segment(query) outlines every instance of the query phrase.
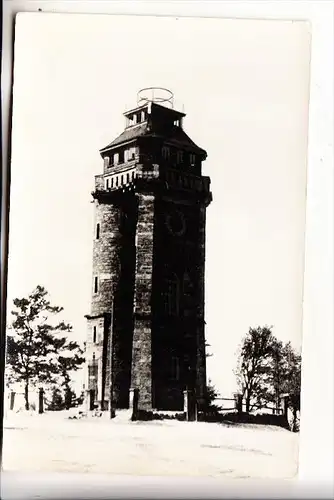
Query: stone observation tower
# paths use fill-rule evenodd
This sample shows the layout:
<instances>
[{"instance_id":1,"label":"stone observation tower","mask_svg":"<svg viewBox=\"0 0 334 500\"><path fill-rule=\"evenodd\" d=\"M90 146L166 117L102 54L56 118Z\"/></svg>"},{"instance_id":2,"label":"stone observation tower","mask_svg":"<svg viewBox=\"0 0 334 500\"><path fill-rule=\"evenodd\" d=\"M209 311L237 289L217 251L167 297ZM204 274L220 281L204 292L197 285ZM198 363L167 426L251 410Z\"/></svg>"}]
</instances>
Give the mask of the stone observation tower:
<instances>
[{"instance_id":1,"label":"stone observation tower","mask_svg":"<svg viewBox=\"0 0 334 500\"><path fill-rule=\"evenodd\" d=\"M86 316L88 321L87 352L87 403L91 409L96 405L105 410L109 408L128 408L130 391L137 389L139 410L183 410L183 392L187 389L194 392L199 406L203 401L206 388L206 375L204 303L205 231L206 208L211 201L210 178L202 176L202 163L208 154L190 139L183 129L184 114L173 109L173 94L166 89L150 88L139 91L137 107L125 113L126 124L123 132L100 152L103 159L103 174L95 176L95 190L92 194L95 205L95 216L91 314Z\"/></svg>"}]
</instances>

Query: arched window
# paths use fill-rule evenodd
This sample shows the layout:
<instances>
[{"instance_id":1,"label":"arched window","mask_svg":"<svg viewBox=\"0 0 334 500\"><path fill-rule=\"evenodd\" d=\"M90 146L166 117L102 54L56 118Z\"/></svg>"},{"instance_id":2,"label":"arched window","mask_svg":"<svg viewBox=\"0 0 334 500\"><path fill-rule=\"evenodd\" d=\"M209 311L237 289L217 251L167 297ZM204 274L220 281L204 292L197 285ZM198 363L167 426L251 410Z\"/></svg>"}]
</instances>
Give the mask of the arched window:
<instances>
[{"instance_id":1,"label":"arched window","mask_svg":"<svg viewBox=\"0 0 334 500\"><path fill-rule=\"evenodd\" d=\"M171 274L166 280L165 308L166 314L170 316L177 316L179 313L179 297L180 293L179 286L179 280L175 274Z\"/></svg>"}]
</instances>

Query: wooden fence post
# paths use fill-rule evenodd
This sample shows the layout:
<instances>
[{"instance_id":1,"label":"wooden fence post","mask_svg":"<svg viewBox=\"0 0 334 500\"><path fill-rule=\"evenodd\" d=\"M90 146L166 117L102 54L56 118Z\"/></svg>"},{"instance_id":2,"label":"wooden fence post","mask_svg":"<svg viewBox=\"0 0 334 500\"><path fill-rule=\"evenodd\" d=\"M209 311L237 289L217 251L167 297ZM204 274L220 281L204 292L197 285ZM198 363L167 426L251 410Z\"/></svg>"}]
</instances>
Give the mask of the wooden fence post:
<instances>
[{"instance_id":1,"label":"wooden fence post","mask_svg":"<svg viewBox=\"0 0 334 500\"><path fill-rule=\"evenodd\" d=\"M184 393L184 410L185 416L187 421L196 421L197 419L197 403L194 391L189 390L185 390Z\"/></svg>"},{"instance_id":2,"label":"wooden fence post","mask_svg":"<svg viewBox=\"0 0 334 500\"><path fill-rule=\"evenodd\" d=\"M129 404L129 408L132 410L132 414L131 419L133 420L137 420L138 418L138 413L139 393L139 389L137 388L133 389L130 389Z\"/></svg>"},{"instance_id":3,"label":"wooden fence post","mask_svg":"<svg viewBox=\"0 0 334 500\"><path fill-rule=\"evenodd\" d=\"M15 391L11 391L10 396L10 410L14 410L15 400Z\"/></svg>"},{"instance_id":4,"label":"wooden fence post","mask_svg":"<svg viewBox=\"0 0 334 500\"><path fill-rule=\"evenodd\" d=\"M39 388L39 399L38 412L39 414L43 414L44 412L44 390L43 388Z\"/></svg>"},{"instance_id":5,"label":"wooden fence post","mask_svg":"<svg viewBox=\"0 0 334 500\"><path fill-rule=\"evenodd\" d=\"M242 412L243 398L242 394L238 393L236 393L235 396L235 408L238 414L240 415Z\"/></svg>"},{"instance_id":6,"label":"wooden fence post","mask_svg":"<svg viewBox=\"0 0 334 500\"><path fill-rule=\"evenodd\" d=\"M283 413L284 418L287 420L288 416L288 410L289 400L289 396L286 394L281 398L281 402Z\"/></svg>"}]
</instances>

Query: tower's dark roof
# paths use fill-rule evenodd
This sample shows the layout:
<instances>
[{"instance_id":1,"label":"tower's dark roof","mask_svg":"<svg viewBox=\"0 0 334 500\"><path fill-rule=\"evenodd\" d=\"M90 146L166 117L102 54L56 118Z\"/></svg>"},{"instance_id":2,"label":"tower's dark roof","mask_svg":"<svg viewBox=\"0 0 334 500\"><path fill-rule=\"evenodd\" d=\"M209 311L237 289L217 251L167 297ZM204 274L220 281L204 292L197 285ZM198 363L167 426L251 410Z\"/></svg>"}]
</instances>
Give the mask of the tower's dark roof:
<instances>
[{"instance_id":1,"label":"tower's dark roof","mask_svg":"<svg viewBox=\"0 0 334 500\"><path fill-rule=\"evenodd\" d=\"M165 140L170 144L180 148L184 147L195 150L203 154L207 154L203 149L196 145L184 131L184 130L179 127L175 126L170 129L169 133L163 134L159 134L152 131L147 130L147 123L143 123L133 128L126 129L113 141L104 148L100 150L101 153L121 144L126 143L139 137L145 136L146 137L158 137Z\"/></svg>"},{"instance_id":2,"label":"tower's dark roof","mask_svg":"<svg viewBox=\"0 0 334 500\"><path fill-rule=\"evenodd\" d=\"M102 152L117 145L128 142L139 137L144 135L147 129L147 123L145 122L141 124L138 124L137 126L126 129L115 139L109 144L105 147L100 150L100 152Z\"/></svg>"},{"instance_id":3,"label":"tower's dark roof","mask_svg":"<svg viewBox=\"0 0 334 500\"><path fill-rule=\"evenodd\" d=\"M116 146L127 143L141 137L157 137L169 142L168 143L180 148L187 148L206 155L205 151L196 145L184 131L180 126L173 126L164 130L164 132L154 131L154 126L152 130L146 121L137 125L125 129L122 133L106 146L100 150L101 154L106 151L115 147ZM180 117L184 117L185 114L158 104L153 102L151 104L151 112L154 116L156 113L168 116ZM141 106L134 110L131 110L134 112L148 106ZM126 112L125 115L127 115L132 112Z\"/></svg>"},{"instance_id":4,"label":"tower's dark roof","mask_svg":"<svg viewBox=\"0 0 334 500\"><path fill-rule=\"evenodd\" d=\"M169 143L178 147L183 148L181 147L186 147L197 150L202 153L205 154L206 152L201 148L195 144L182 128L175 126L173 127L172 127L169 134L163 136L168 142Z\"/></svg>"}]
</instances>

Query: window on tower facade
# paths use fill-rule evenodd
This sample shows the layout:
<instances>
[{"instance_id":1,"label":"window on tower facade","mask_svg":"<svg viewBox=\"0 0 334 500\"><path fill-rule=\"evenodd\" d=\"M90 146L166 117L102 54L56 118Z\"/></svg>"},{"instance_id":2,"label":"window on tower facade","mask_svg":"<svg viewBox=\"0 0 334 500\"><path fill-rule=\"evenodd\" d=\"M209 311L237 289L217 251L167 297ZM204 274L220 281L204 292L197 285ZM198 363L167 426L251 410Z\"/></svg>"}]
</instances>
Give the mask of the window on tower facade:
<instances>
[{"instance_id":1,"label":"window on tower facade","mask_svg":"<svg viewBox=\"0 0 334 500\"><path fill-rule=\"evenodd\" d=\"M88 372L89 378L97 378L98 374L98 367L94 359L92 363L92 364L88 366Z\"/></svg>"},{"instance_id":2,"label":"window on tower facade","mask_svg":"<svg viewBox=\"0 0 334 500\"><path fill-rule=\"evenodd\" d=\"M128 126L133 126L136 122L136 115L130 115L128 118Z\"/></svg>"},{"instance_id":3,"label":"window on tower facade","mask_svg":"<svg viewBox=\"0 0 334 500\"><path fill-rule=\"evenodd\" d=\"M180 367L179 358L177 357L172 357L171 362L171 373L172 379L177 380L181 379L180 378Z\"/></svg>"},{"instance_id":4,"label":"window on tower facade","mask_svg":"<svg viewBox=\"0 0 334 500\"><path fill-rule=\"evenodd\" d=\"M183 162L183 151L177 151L177 163L180 164Z\"/></svg>"},{"instance_id":5,"label":"window on tower facade","mask_svg":"<svg viewBox=\"0 0 334 500\"><path fill-rule=\"evenodd\" d=\"M165 309L167 315L172 316L177 316L179 312L179 283L178 279L176 275L171 275L166 281Z\"/></svg>"},{"instance_id":6,"label":"window on tower facade","mask_svg":"<svg viewBox=\"0 0 334 500\"><path fill-rule=\"evenodd\" d=\"M97 223L96 228L96 239L99 239L100 237L100 225L101 224Z\"/></svg>"},{"instance_id":7,"label":"window on tower facade","mask_svg":"<svg viewBox=\"0 0 334 500\"><path fill-rule=\"evenodd\" d=\"M170 157L170 148L166 146L165 145L162 149L162 155L164 159L168 160Z\"/></svg>"},{"instance_id":8,"label":"window on tower facade","mask_svg":"<svg viewBox=\"0 0 334 500\"><path fill-rule=\"evenodd\" d=\"M191 166L195 165L196 159L196 158L195 154L191 153L190 156L190 164Z\"/></svg>"},{"instance_id":9,"label":"window on tower facade","mask_svg":"<svg viewBox=\"0 0 334 500\"><path fill-rule=\"evenodd\" d=\"M97 337L97 328L95 325L93 328L93 343L96 343Z\"/></svg>"},{"instance_id":10,"label":"window on tower facade","mask_svg":"<svg viewBox=\"0 0 334 500\"><path fill-rule=\"evenodd\" d=\"M97 293L98 291L98 277L95 277L94 280L94 293Z\"/></svg>"}]
</instances>

